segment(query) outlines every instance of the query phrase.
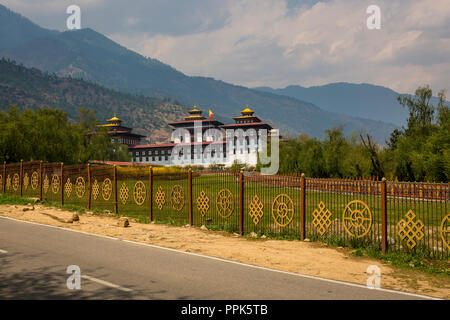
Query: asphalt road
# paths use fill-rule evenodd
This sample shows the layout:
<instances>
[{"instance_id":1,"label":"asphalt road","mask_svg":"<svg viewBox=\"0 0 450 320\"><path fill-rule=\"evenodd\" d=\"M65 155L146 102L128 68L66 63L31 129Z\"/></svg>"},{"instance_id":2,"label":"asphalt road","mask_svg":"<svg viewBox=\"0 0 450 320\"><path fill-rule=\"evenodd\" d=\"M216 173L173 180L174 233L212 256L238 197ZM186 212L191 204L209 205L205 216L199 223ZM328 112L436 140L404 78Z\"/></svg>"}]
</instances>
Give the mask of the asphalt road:
<instances>
[{"instance_id":1,"label":"asphalt road","mask_svg":"<svg viewBox=\"0 0 450 320\"><path fill-rule=\"evenodd\" d=\"M396 292L372 289L355 285L305 277L221 260L123 241L8 219L0 217L0 299L194 299L261 299L265 300L282 299L418 299L419 297ZM65 271L69 265L78 265L81 271L81 290L68 290L66 282L70 275Z\"/></svg>"}]
</instances>

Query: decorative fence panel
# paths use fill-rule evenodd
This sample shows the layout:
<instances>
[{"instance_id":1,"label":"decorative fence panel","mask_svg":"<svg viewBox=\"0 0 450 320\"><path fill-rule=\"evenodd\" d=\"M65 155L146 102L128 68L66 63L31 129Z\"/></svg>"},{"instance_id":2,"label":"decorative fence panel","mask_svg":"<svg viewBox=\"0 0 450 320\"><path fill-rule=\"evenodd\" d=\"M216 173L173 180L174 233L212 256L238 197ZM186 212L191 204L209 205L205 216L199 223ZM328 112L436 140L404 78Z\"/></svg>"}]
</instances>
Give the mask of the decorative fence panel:
<instances>
[{"instance_id":1,"label":"decorative fence panel","mask_svg":"<svg viewBox=\"0 0 450 320\"><path fill-rule=\"evenodd\" d=\"M376 246L380 246L382 238L381 217L380 187L380 182L376 181L364 180L334 179L306 179L306 234L308 238L323 240L331 237L342 243L350 241L369 242Z\"/></svg>"},{"instance_id":2,"label":"decorative fence panel","mask_svg":"<svg viewBox=\"0 0 450 320\"><path fill-rule=\"evenodd\" d=\"M393 183L387 182L387 207L388 215L387 222L389 249L398 251L403 250L413 253L422 253L422 254L447 258L450 246L450 209L448 205L450 195L449 189L440 184L418 183Z\"/></svg>"},{"instance_id":3,"label":"decorative fence panel","mask_svg":"<svg viewBox=\"0 0 450 320\"><path fill-rule=\"evenodd\" d=\"M178 224L187 224L189 221L189 196L188 172L185 170L162 170L159 168L154 168L152 177L153 191L152 210L154 219L158 221L166 221Z\"/></svg>"},{"instance_id":4,"label":"decorative fence panel","mask_svg":"<svg viewBox=\"0 0 450 320\"><path fill-rule=\"evenodd\" d=\"M193 173L192 183L193 217L193 221L194 225L199 226L204 225L210 228L221 229L231 232L239 232L239 217L240 207L239 202L240 196L239 191L239 174L235 174L231 172L221 171L213 171L205 170L203 171L197 171Z\"/></svg>"},{"instance_id":5,"label":"decorative fence panel","mask_svg":"<svg viewBox=\"0 0 450 320\"><path fill-rule=\"evenodd\" d=\"M150 204L151 202L149 196L150 184L149 186L150 176L150 167L123 167L117 166L117 200L118 204L117 209L120 214L124 214L130 217L139 219L140 221L149 222Z\"/></svg>"},{"instance_id":6,"label":"decorative fence panel","mask_svg":"<svg viewBox=\"0 0 450 320\"><path fill-rule=\"evenodd\" d=\"M63 188L64 204L69 204L84 207L88 207L89 203L89 190L88 192L89 187L88 166L86 165L73 165L69 166L64 166L63 175Z\"/></svg>"},{"instance_id":7,"label":"decorative fence panel","mask_svg":"<svg viewBox=\"0 0 450 320\"><path fill-rule=\"evenodd\" d=\"M6 167L6 172L5 176L6 178L4 182L5 184L5 193L11 195L15 195L20 196L21 184L21 166L20 162L15 164L7 164Z\"/></svg>"},{"instance_id":8,"label":"decorative fence panel","mask_svg":"<svg viewBox=\"0 0 450 320\"><path fill-rule=\"evenodd\" d=\"M261 175L256 172L244 172L200 170L195 171L178 168L129 167L102 165L77 165L65 166L61 163L43 163L36 161L26 163L4 164L0 173L0 191L5 194L37 198L47 201L80 206L90 209L108 210L117 214L129 216L143 222L157 221L181 225L187 224L235 232L280 237L294 239L328 241L343 245L349 244L374 247L384 252L399 251L442 259L448 259L450 246L450 214L449 210L450 190L448 182L439 184L378 181L374 179L311 179L298 174L286 175Z\"/></svg>"},{"instance_id":9,"label":"decorative fence panel","mask_svg":"<svg viewBox=\"0 0 450 320\"><path fill-rule=\"evenodd\" d=\"M22 176L22 184L23 182L22 191L22 196L29 197L40 198L41 173L41 163L42 162L38 161L23 163Z\"/></svg>"},{"instance_id":10,"label":"decorative fence panel","mask_svg":"<svg viewBox=\"0 0 450 320\"><path fill-rule=\"evenodd\" d=\"M59 163L48 163L41 166L43 167L41 181L42 179L42 199L51 202L61 202L62 198L61 194L62 192L62 169L63 165Z\"/></svg>"},{"instance_id":11,"label":"decorative fence panel","mask_svg":"<svg viewBox=\"0 0 450 320\"><path fill-rule=\"evenodd\" d=\"M100 165L98 166L90 166L89 169L90 195L90 199L88 208L93 209L108 210L111 212L115 212L115 207L114 166L106 166Z\"/></svg>"},{"instance_id":12,"label":"decorative fence panel","mask_svg":"<svg viewBox=\"0 0 450 320\"><path fill-rule=\"evenodd\" d=\"M243 173L244 185L244 226L245 232L254 232L261 235L297 237L301 237L301 221L300 217L301 209L301 180L300 176L290 176L260 175L256 173Z\"/></svg>"}]
</instances>

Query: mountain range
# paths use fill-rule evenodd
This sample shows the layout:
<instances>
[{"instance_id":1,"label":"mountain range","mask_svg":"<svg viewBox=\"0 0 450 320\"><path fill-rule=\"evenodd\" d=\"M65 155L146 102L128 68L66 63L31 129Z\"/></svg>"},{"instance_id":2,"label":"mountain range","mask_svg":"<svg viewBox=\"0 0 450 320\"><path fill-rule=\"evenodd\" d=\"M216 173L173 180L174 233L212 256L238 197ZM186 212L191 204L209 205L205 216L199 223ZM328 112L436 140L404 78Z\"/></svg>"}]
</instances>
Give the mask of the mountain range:
<instances>
[{"instance_id":1,"label":"mountain range","mask_svg":"<svg viewBox=\"0 0 450 320\"><path fill-rule=\"evenodd\" d=\"M349 112L343 106L345 101L334 102L330 95L328 101L314 100L312 95L288 94L264 88L253 89L232 84L206 77L189 76L158 60L145 57L118 44L101 34L89 28L85 29L62 32L44 29L0 4L0 57L5 57L29 67L62 77L80 78L121 92L168 100L177 105L189 105L196 104L205 110L212 109L219 119L227 123L247 105L254 109L259 117L281 130L282 134L294 136L303 133L313 136L322 137L326 129L343 125L345 133L366 131L371 134L377 142L383 143L393 129L399 125L402 116L400 111L394 122L392 117L381 118L369 116L377 112ZM143 112L135 124L138 129L146 130L144 122L155 115ZM386 95L386 101L392 99L394 105L396 96ZM358 104L359 108L371 109L371 106ZM96 104L84 106L96 110ZM130 110L118 110L119 115ZM106 116L104 112L97 113ZM111 105L111 109L118 108Z\"/></svg>"},{"instance_id":2,"label":"mountain range","mask_svg":"<svg viewBox=\"0 0 450 320\"><path fill-rule=\"evenodd\" d=\"M400 105L397 100L398 93L388 88L365 83L359 84L341 82L339 83L332 83L321 86L314 86L306 88L298 85L293 85L280 89L275 89L268 87L258 87L253 89L305 100L319 106L323 109L330 112L336 112L357 117L370 119L393 123L400 126L405 124L408 116L408 110Z\"/></svg>"},{"instance_id":3,"label":"mountain range","mask_svg":"<svg viewBox=\"0 0 450 320\"><path fill-rule=\"evenodd\" d=\"M145 135L152 134L148 139L152 142L167 141L170 131L168 126L170 122L182 120L186 112L186 107L172 104L159 99L123 93L94 84L80 79L62 78L44 73L37 69L31 69L0 58L0 110L5 110L12 105L17 105L21 111L28 109L35 109L39 107L57 107L67 113L72 122L78 120L78 112L80 107L87 106L96 111L96 117L102 119L109 119L115 114L119 113L124 125L136 128L135 132Z\"/></svg>"}]
</instances>

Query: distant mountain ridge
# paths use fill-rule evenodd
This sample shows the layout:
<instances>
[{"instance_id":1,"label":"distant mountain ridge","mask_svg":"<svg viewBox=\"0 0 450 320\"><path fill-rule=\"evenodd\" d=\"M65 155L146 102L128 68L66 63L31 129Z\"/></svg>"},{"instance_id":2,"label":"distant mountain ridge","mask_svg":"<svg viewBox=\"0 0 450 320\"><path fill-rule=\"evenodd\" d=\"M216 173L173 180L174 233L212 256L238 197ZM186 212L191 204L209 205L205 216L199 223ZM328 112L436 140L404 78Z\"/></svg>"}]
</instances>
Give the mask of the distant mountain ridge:
<instances>
[{"instance_id":1,"label":"distant mountain ridge","mask_svg":"<svg viewBox=\"0 0 450 320\"><path fill-rule=\"evenodd\" d=\"M314 104L298 99L230 84L210 78L188 76L155 59L146 58L129 50L91 29L83 29L74 31L41 33L37 29L31 36L28 27L21 31L16 29L16 34L22 32L28 34L28 40L0 50L0 55L32 67L64 77L70 76L85 79L124 92L159 98L170 98L173 102L177 101L185 105L197 104L200 108L213 110L219 117L228 119L239 114L241 109L248 105L255 109L258 116L281 130L283 134L297 135L301 133L319 137L324 136L324 130L344 124L344 133L366 131L373 135L377 141L383 143L395 126L393 124L334 113L320 109ZM16 20L22 20L21 16L8 16L3 25L17 24ZM8 9L0 5L0 12ZM142 119L152 116L143 114Z\"/></svg>"},{"instance_id":2,"label":"distant mountain ridge","mask_svg":"<svg viewBox=\"0 0 450 320\"><path fill-rule=\"evenodd\" d=\"M258 87L254 89L295 98L308 101L317 105L323 109L330 112L337 112L357 117L377 120L395 124L399 126L405 124L408 114L408 110L402 107L397 101L398 93L388 88L364 83L358 84L341 82L337 83L332 83L321 86L304 87L296 85L291 85L284 88L276 89L268 87Z\"/></svg>"},{"instance_id":3,"label":"distant mountain ridge","mask_svg":"<svg viewBox=\"0 0 450 320\"><path fill-rule=\"evenodd\" d=\"M0 110L6 110L12 105L17 104L21 110L29 108L34 109L41 107L59 108L67 112L72 121L77 119L79 110L82 106L96 111L96 116L103 124L116 113L124 121L124 125L135 128L135 131L148 137L151 142L166 141L170 134L168 123L184 119L187 112L185 107L168 103L158 99L121 93L107 88L78 79L61 78L43 73L37 69L30 69L0 58ZM143 117L144 114L151 114L151 117Z\"/></svg>"}]
</instances>

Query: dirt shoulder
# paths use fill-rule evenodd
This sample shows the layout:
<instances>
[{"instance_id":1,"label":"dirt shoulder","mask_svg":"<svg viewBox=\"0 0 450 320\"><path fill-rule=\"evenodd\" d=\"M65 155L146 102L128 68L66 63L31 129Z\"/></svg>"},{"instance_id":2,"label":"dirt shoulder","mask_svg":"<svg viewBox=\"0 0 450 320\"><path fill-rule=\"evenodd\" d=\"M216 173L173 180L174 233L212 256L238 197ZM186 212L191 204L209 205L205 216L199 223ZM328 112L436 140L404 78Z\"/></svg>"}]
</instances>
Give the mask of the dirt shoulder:
<instances>
[{"instance_id":1,"label":"dirt shoulder","mask_svg":"<svg viewBox=\"0 0 450 320\"><path fill-rule=\"evenodd\" d=\"M411 270L399 270L373 259L353 257L346 248L328 248L325 244L299 241L252 239L224 232L207 230L191 227L179 227L157 224L144 224L131 221L130 227L124 228L118 226L118 217L112 216L95 215L90 213L80 214L79 221L72 222L73 213L57 208L40 205L29 206L17 205L0 205L0 215L8 217L92 233L104 235L162 246L188 252L192 252L275 269L365 285L369 276L366 272L369 265L377 265L381 270L381 287L421 294L442 298L450 299L450 277L438 277Z\"/></svg>"}]
</instances>

